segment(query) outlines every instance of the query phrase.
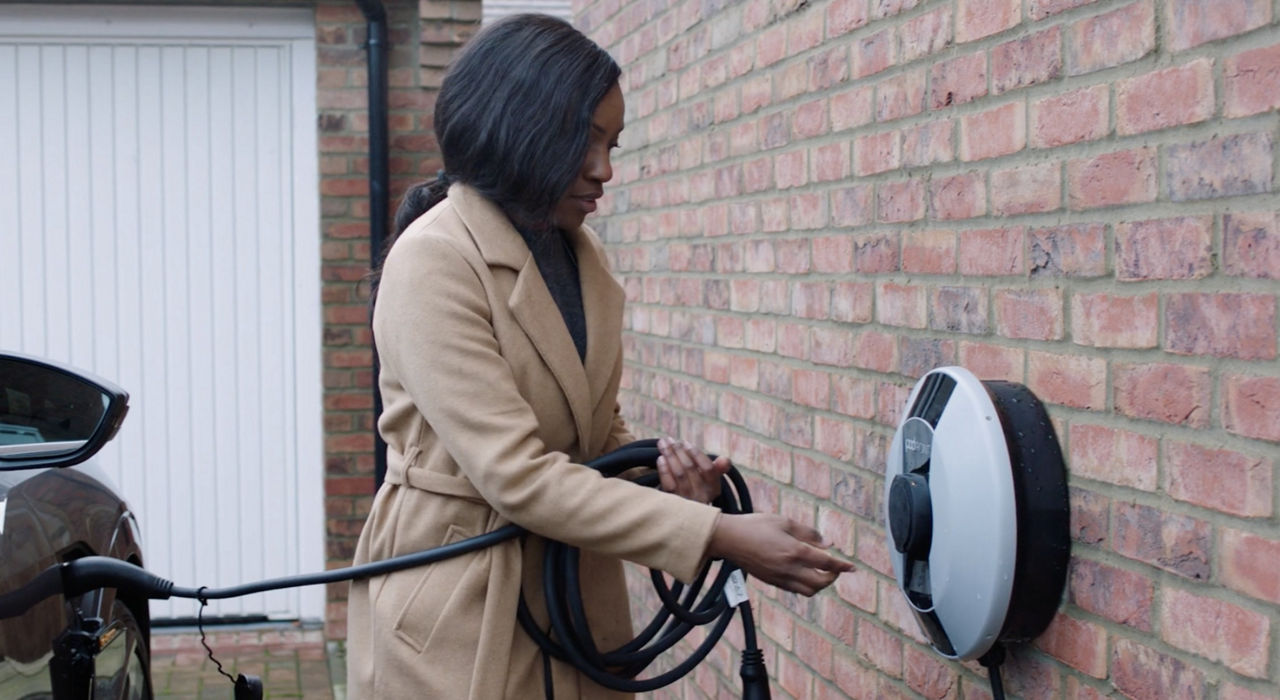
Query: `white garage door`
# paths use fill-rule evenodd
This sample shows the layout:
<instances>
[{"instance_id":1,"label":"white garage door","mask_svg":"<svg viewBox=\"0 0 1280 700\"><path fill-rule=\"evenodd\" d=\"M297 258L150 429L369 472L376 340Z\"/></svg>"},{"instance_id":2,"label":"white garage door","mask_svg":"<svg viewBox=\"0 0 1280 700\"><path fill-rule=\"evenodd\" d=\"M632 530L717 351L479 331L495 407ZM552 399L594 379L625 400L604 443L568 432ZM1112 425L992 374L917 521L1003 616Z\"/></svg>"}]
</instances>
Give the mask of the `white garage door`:
<instances>
[{"instance_id":1,"label":"white garage door","mask_svg":"<svg viewBox=\"0 0 1280 700\"><path fill-rule=\"evenodd\" d=\"M182 585L223 585L323 569L321 354L314 22L310 10L0 6L0 346L64 361L114 381L131 392L131 414L101 460L140 516L147 568ZM212 603L206 615L322 618L323 589L315 587ZM195 602L153 602L154 617L194 616Z\"/></svg>"}]
</instances>

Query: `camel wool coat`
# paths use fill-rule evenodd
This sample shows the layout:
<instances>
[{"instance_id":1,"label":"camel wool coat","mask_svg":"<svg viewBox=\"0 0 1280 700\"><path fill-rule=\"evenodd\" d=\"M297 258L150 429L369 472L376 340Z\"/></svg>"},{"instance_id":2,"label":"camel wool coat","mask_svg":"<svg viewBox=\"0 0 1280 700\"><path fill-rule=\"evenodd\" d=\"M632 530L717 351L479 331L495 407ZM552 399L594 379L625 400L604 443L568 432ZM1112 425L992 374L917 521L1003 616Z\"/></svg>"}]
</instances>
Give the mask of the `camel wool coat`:
<instances>
[{"instance_id":1,"label":"camel wool coat","mask_svg":"<svg viewBox=\"0 0 1280 700\"><path fill-rule=\"evenodd\" d=\"M415 221L395 242L383 267L373 322L384 408L378 427L388 446L388 468L356 548L355 562L362 563L431 548L491 531L509 523L582 549L581 573L587 612L599 649L613 649L633 637L620 558L691 580L703 562L718 509L616 478L608 479L580 464L632 440L618 413L617 393L622 369L621 336L624 293L608 269L602 245L590 228L568 232L578 261L587 334L587 351L584 363L524 241L501 210L470 187L454 183L446 199ZM518 623L516 613L521 586L539 625L548 630L541 581L542 538L532 535L438 563L352 583L349 600L348 693L353 700L427 698L479 700L544 697L541 651ZM556 700L627 697L602 688L569 666L552 661Z\"/></svg>"}]
</instances>

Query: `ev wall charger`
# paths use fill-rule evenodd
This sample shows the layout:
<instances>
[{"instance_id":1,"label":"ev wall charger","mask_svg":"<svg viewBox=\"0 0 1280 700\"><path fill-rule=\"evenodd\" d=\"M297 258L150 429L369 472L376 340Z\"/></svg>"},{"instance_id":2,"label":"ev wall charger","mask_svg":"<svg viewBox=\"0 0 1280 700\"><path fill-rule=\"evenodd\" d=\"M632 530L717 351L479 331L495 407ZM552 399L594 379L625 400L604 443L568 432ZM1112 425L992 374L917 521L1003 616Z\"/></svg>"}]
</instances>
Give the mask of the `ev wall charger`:
<instances>
[{"instance_id":1,"label":"ev wall charger","mask_svg":"<svg viewBox=\"0 0 1280 700\"><path fill-rule=\"evenodd\" d=\"M900 587L931 646L945 658L964 660L979 659L992 670L993 691L998 684L997 667L1004 656L1000 642L1029 641L1043 632L1054 616L1063 594L1070 552L1069 511L1065 466L1055 432L1042 404L1026 387L1012 382L982 381L961 366L931 370L915 384L890 448L886 472L885 512L892 564Z\"/></svg>"}]
</instances>

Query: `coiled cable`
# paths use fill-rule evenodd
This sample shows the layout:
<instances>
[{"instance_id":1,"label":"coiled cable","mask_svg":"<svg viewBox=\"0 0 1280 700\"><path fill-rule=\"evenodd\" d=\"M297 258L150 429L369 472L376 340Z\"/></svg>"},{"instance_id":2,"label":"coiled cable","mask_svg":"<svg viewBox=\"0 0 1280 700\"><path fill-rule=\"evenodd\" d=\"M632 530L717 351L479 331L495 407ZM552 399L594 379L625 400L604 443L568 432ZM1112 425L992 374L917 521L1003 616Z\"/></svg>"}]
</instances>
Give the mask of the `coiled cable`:
<instances>
[{"instance_id":1,"label":"coiled cable","mask_svg":"<svg viewBox=\"0 0 1280 700\"><path fill-rule=\"evenodd\" d=\"M518 611L519 623L547 655L570 664L598 684L616 691L635 693L649 692L674 683L702 662L722 636L736 611L725 592L731 576L744 576L735 564L721 560L711 585L702 592L713 563L709 560L689 587L677 581L669 586L661 572L650 570L652 584L663 606L635 638L615 650L604 652L596 648L583 608L579 572L579 550L563 543L548 540L543 559L543 581L548 615L553 636L538 628L522 594ZM634 467L655 465L658 453L654 439L632 443L587 464L609 478ZM711 629L692 654L669 670L647 679L635 678L655 660L682 640L694 627L711 624ZM731 467L713 504L729 515L753 512L748 488L738 471ZM762 655L757 646L749 601L742 600L736 608L741 609L745 643L743 676L764 676ZM652 487L659 481L656 473L647 473L634 481ZM745 663L760 663L760 673L747 673ZM757 688L749 697L769 697L766 678L762 696Z\"/></svg>"}]
</instances>

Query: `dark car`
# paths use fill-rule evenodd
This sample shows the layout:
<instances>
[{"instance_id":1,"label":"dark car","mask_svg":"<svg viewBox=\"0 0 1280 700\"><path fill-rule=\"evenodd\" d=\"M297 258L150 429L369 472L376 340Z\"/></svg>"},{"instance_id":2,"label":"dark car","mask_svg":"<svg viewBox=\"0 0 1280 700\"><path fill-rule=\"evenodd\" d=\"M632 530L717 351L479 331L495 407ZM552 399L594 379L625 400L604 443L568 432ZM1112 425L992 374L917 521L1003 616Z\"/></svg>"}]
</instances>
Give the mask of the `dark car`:
<instances>
[{"instance_id":1,"label":"dark car","mask_svg":"<svg viewBox=\"0 0 1280 700\"><path fill-rule=\"evenodd\" d=\"M108 556L142 566L142 550L134 514L92 458L114 435L127 411L128 394L109 383L49 361L11 353L0 353L0 597L23 588L52 567L84 556ZM75 698L150 698L148 605L145 597L102 588L71 596L57 595L40 600L20 615L0 620L0 699Z\"/></svg>"}]
</instances>

